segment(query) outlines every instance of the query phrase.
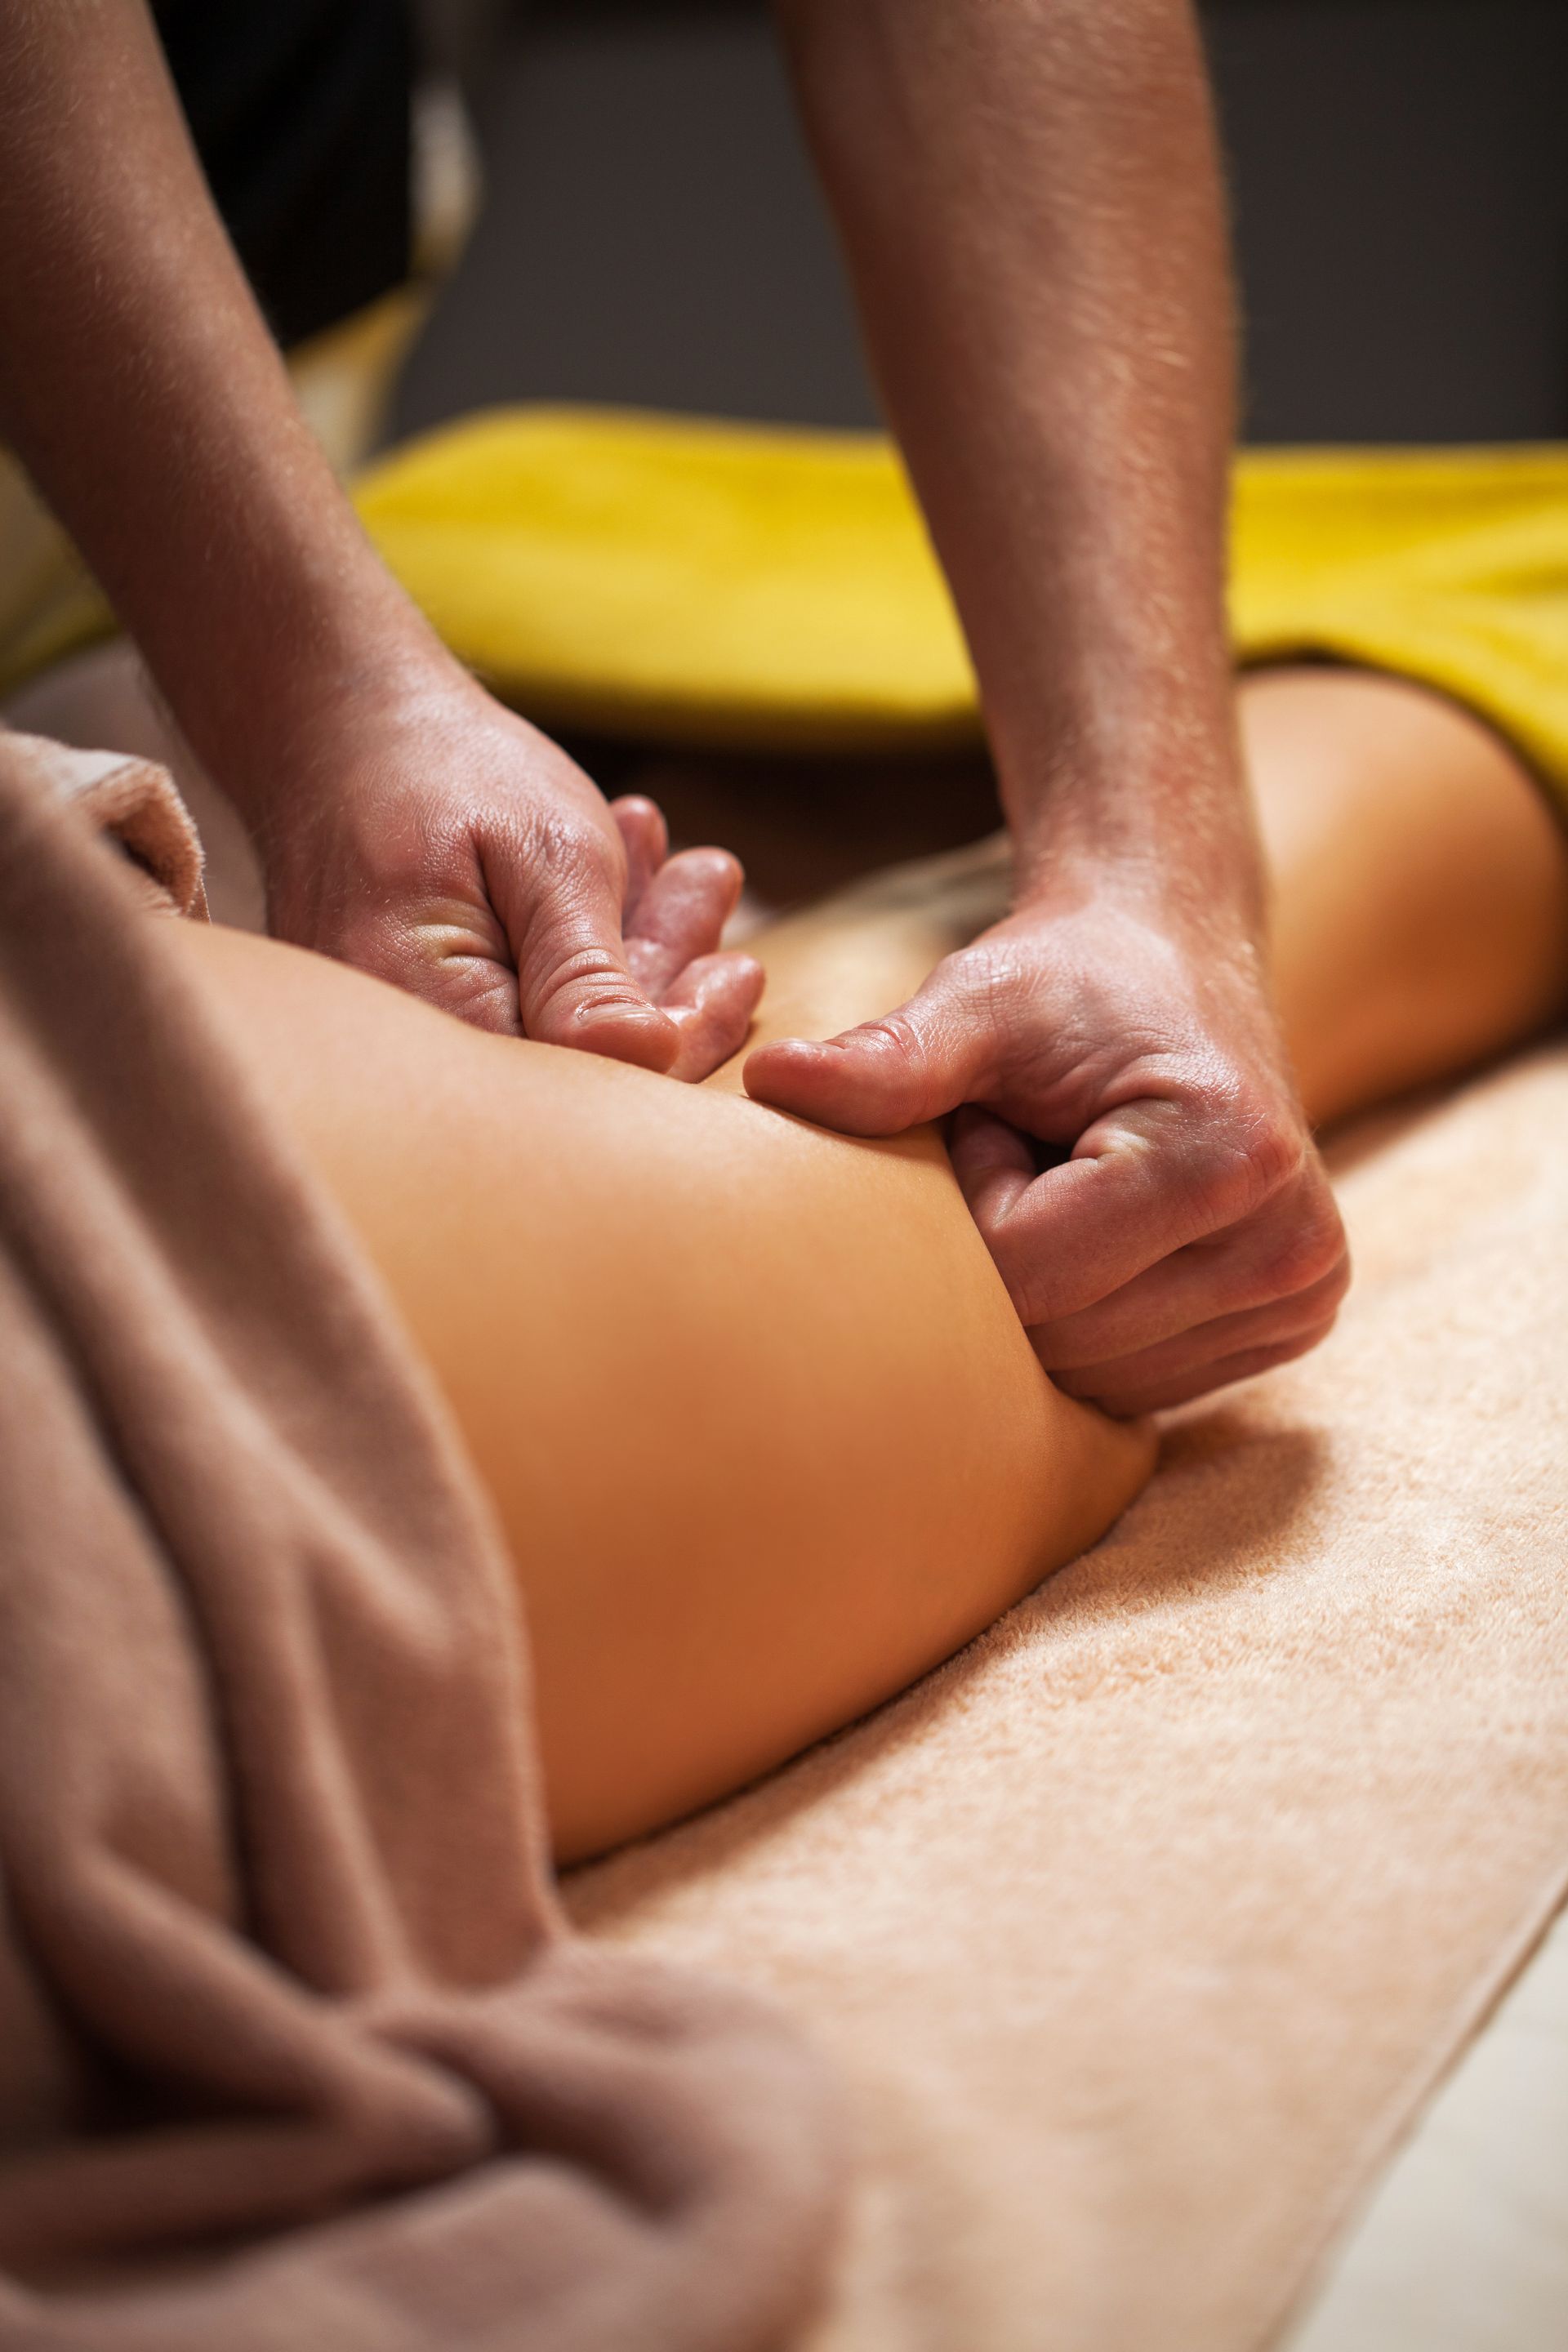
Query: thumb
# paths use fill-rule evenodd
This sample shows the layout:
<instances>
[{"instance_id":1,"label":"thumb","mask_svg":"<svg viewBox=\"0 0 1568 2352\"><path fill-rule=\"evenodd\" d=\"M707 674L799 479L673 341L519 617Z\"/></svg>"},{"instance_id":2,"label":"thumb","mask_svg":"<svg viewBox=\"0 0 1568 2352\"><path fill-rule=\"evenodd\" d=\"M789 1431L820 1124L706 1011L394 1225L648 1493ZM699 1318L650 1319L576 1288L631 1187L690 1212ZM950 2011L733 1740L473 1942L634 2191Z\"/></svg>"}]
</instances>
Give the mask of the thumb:
<instances>
[{"instance_id":1,"label":"thumb","mask_svg":"<svg viewBox=\"0 0 1568 2352\"><path fill-rule=\"evenodd\" d=\"M860 1024L827 1041L783 1040L759 1047L744 1064L743 1080L752 1097L847 1133L885 1137L946 1114L984 1088L995 1073L991 1025L983 1007L973 1003L959 958L939 966L914 997L883 1018Z\"/></svg>"},{"instance_id":2,"label":"thumb","mask_svg":"<svg viewBox=\"0 0 1568 2352\"><path fill-rule=\"evenodd\" d=\"M523 1033L530 1039L607 1055L662 1073L670 1069L681 1048L678 1025L652 1003L628 967L621 926L622 885L609 860L588 857L550 876L547 887L501 911L516 967L519 1004Z\"/></svg>"}]
</instances>

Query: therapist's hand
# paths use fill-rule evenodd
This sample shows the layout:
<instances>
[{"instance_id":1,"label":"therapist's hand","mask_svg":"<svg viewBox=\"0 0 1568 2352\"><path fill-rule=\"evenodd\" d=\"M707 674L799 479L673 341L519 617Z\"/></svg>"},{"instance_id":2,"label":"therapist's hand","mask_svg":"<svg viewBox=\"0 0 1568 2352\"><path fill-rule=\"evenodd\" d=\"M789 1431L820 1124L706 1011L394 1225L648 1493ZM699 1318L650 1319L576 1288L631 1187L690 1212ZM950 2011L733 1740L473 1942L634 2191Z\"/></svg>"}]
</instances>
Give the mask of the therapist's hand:
<instances>
[{"instance_id":1,"label":"therapist's hand","mask_svg":"<svg viewBox=\"0 0 1568 2352\"><path fill-rule=\"evenodd\" d=\"M1066 1391L1126 1415L1174 1404L1305 1352L1328 1332L1349 1278L1340 1216L1295 1092L1252 945L1224 925L1093 892L1070 900L1040 895L940 965L917 995L891 1014L825 1044L787 1041L761 1047L744 1066L752 1096L853 1134L887 1135L960 1108L952 1142L959 1181L1041 1360Z\"/></svg>"},{"instance_id":2,"label":"therapist's hand","mask_svg":"<svg viewBox=\"0 0 1568 2352\"><path fill-rule=\"evenodd\" d=\"M288 790L270 793L255 830L266 876L269 927L279 936L354 963L485 1029L605 1055L689 1080L703 1077L741 1045L763 979L750 957L715 951L741 887L741 867L726 852L703 847L670 856L662 816L639 796L608 803L571 758L450 666L433 683L359 700L296 736L286 762Z\"/></svg>"}]
</instances>

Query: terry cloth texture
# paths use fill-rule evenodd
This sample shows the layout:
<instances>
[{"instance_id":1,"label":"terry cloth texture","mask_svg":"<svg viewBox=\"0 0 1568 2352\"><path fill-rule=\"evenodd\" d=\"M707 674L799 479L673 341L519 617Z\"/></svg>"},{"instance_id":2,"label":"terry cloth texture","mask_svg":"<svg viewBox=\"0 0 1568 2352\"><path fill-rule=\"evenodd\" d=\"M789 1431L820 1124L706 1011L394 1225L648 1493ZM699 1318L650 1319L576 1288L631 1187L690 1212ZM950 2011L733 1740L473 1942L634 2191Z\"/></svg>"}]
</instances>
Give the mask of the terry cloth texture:
<instances>
[{"instance_id":1,"label":"terry cloth texture","mask_svg":"<svg viewBox=\"0 0 1568 2352\"><path fill-rule=\"evenodd\" d=\"M634 1955L589 1951L567 1933L548 1881L511 1572L385 1307L315 1192L284 1154L123 869L0 746L0 2347L13 2352L773 2352L811 2304L825 2260L835 2171L823 2078L766 2005Z\"/></svg>"},{"instance_id":2,"label":"terry cloth texture","mask_svg":"<svg viewBox=\"0 0 1568 2352\"><path fill-rule=\"evenodd\" d=\"M1431 1108L1346 1139L1336 1167L1360 1276L1332 1339L1308 1360L1179 1418L1154 1480L1110 1538L908 1696L721 1810L576 1877L573 1912L595 1936L717 1965L789 1999L849 2079L862 2158L849 2252L811 2352L1244 2352L1271 2342L1314 2263L1543 1926L1568 1877L1568 1048L1539 1053Z\"/></svg>"},{"instance_id":3,"label":"terry cloth texture","mask_svg":"<svg viewBox=\"0 0 1568 2352\"><path fill-rule=\"evenodd\" d=\"M207 912L203 878L203 853L196 829L167 770L154 761L121 753L74 749L43 737L0 728L0 764L19 780L73 805L93 829L120 845L149 901L183 916L205 919Z\"/></svg>"},{"instance_id":4,"label":"terry cloth texture","mask_svg":"<svg viewBox=\"0 0 1568 2352\"><path fill-rule=\"evenodd\" d=\"M360 481L359 509L384 556L459 654L542 721L743 750L927 751L979 742L975 688L957 624L894 449L878 436L767 429L588 409L500 411L437 432L394 455ZM1239 661L1315 654L1393 670L1451 694L1496 725L1563 798L1568 800L1568 447L1245 452L1236 472L1233 624Z\"/></svg>"}]
</instances>

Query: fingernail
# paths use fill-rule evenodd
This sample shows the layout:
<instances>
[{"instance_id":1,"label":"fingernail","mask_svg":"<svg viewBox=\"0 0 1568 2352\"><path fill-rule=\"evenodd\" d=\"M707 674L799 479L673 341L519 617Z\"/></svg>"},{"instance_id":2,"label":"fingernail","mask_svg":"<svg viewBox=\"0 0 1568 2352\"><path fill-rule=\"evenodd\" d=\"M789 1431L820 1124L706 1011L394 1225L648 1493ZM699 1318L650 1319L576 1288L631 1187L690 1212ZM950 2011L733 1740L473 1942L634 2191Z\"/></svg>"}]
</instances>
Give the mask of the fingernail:
<instances>
[{"instance_id":1,"label":"fingernail","mask_svg":"<svg viewBox=\"0 0 1568 2352\"><path fill-rule=\"evenodd\" d=\"M757 1050L761 1053L785 1056L798 1060L808 1060L820 1055L827 1050L824 1042L802 1039L784 1039L773 1041Z\"/></svg>"}]
</instances>

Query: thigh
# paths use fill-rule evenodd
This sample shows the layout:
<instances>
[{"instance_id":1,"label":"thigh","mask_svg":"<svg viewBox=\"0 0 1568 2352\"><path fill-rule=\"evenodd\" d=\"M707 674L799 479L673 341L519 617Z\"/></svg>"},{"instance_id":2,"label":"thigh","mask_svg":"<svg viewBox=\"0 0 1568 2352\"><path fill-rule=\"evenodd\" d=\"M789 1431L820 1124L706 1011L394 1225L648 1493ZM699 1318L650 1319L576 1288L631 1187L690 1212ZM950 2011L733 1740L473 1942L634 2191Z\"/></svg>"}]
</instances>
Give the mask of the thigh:
<instances>
[{"instance_id":1,"label":"thigh","mask_svg":"<svg viewBox=\"0 0 1568 2352\"><path fill-rule=\"evenodd\" d=\"M1321 1121L1464 1067L1539 1029L1559 1011L1568 992L1568 830L1546 793L1495 731L1449 700L1400 677L1321 666L1258 671L1241 682L1242 738L1262 834L1271 898L1271 957L1277 994L1310 1112Z\"/></svg>"},{"instance_id":2,"label":"thigh","mask_svg":"<svg viewBox=\"0 0 1568 2352\"><path fill-rule=\"evenodd\" d=\"M258 1086L342 1204L442 1389L515 1555L532 1637L548 1785L560 1851L586 1853L714 1798L905 1685L1102 1531L1146 1475L1150 1441L1064 1400L1039 1370L932 1136L872 1145L828 1135L721 1090L693 1089L587 1056L482 1035L362 975L273 942L183 926L177 947L223 1003Z\"/></svg>"}]
</instances>

